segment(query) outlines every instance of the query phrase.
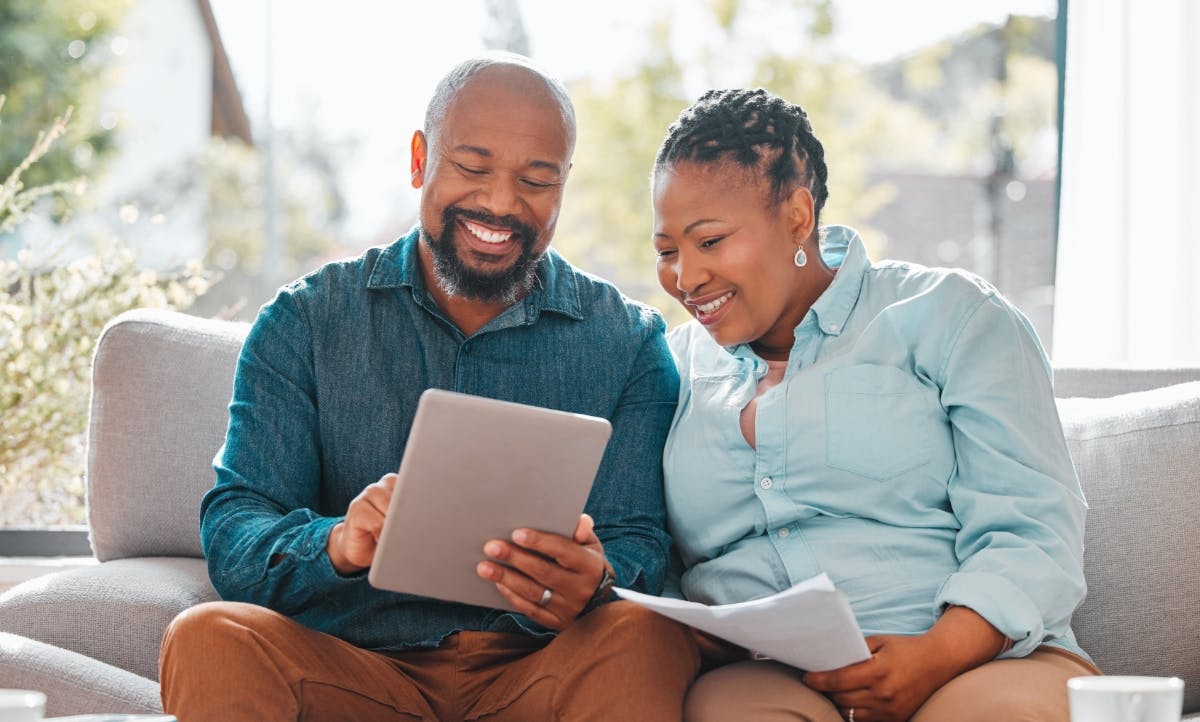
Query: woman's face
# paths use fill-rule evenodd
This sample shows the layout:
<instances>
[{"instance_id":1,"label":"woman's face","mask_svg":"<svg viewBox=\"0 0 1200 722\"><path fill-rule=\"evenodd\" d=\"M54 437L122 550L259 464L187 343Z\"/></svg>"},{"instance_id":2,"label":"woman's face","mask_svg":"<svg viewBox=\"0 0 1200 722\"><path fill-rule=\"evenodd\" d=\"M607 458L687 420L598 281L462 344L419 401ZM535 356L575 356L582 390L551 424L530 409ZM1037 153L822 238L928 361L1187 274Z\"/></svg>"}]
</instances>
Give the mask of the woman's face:
<instances>
[{"instance_id":1,"label":"woman's face","mask_svg":"<svg viewBox=\"0 0 1200 722\"><path fill-rule=\"evenodd\" d=\"M807 304L800 304L802 277L793 261L800 238L808 238L812 230L811 198L804 190L772 208L767 182L751 170L729 162L709 163L682 162L662 168L655 175L652 189L654 213L653 243L657 254L657 271L660 284L696 318L722 347L748 343L786 353L793 346L794 330L807 311ZM809 199L807 206L797 207L797 195Z\"/></svg>"}]
</instances>

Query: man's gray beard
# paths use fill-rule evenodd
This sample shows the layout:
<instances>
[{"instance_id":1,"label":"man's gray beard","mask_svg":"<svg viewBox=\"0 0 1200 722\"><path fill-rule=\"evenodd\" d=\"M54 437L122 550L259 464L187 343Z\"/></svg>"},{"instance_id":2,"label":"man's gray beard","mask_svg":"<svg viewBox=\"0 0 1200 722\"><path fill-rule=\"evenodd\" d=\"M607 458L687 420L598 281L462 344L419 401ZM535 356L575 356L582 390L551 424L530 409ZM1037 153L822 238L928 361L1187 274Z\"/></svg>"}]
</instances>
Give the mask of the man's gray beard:
<instances>
[{"instance_id":1,"label":"man's gray beard","mask_svg":"<svg viewBox=\"0 0 1200 722\"><path fill-rule=\"evenodd\" d=\"M459 258L454 241L453 220L447 217L441 237L436 239L423 227L420 231L431 252L435 276L439 287L445 294L490 303L499 302L506 306L512 305L533 287L537 279L537 266L542 256L533 254L525 246L512 267L495 274L480 273L470 268Z\"/></svg>"}]
</instances>

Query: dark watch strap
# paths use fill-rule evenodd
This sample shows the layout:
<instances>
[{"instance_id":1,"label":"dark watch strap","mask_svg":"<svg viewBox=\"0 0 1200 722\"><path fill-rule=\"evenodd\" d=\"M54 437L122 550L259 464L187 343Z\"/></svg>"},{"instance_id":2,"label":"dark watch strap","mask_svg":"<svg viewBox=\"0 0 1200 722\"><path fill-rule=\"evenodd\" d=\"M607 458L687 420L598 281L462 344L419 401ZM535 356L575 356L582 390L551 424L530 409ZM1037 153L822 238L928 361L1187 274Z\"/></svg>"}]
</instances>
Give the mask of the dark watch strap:
<instances>
[{"instance_id":1,"label":"dark watch strap","mask_svg":"<svg viewBox=\"0 0 1200 722\"><path fill-rule=\"evenodd\" d=\"M592 611L596 608L614 599L615 595L613 591L615 584L615 579L607 563L603 570L602 577L591 597L577 616L581 617Z\"/></svg>"}]
</instances>

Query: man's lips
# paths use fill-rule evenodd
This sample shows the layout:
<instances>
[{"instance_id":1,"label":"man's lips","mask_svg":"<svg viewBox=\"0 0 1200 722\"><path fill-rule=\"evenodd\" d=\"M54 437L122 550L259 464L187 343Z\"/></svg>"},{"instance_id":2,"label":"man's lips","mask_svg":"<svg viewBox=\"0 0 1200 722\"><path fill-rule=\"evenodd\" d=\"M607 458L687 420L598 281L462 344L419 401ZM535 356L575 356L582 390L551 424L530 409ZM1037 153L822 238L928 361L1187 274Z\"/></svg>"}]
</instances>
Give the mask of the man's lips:
<instances>
[{"instance_id":1,"label":"man's lips","mask_svg":"<svg viewBox=\"0 0 1200 722\"><path fill-rule=\"evenodd\" d=\"M498 256L509 253L515 246L519 246L517 233L510 229L498 228L482 224L476 221L461 218L456 222L465 231L464 236L471 249L479 253Z\"/></svg>"}]
</instances>

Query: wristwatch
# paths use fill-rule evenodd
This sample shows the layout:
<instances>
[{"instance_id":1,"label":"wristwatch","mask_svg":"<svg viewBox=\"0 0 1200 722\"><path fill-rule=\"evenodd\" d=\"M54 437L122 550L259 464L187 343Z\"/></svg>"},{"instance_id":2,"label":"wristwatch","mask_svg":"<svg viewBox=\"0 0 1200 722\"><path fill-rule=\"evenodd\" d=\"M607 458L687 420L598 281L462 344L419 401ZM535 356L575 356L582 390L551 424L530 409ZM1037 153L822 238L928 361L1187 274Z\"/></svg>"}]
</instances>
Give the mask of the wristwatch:
<instances>
[{"instance_id":1,"label":"wristwatch","mask_svg":"<svg viewBox=\"0 0 1200 722\"><path fill-rule=\"evenodd\" d=\"M577 616L577 618L585 615L592 611L596 608L612 600L615 596L613 590L616 581L608 564L604 565L602 577L593 594Z\"/></svg>"}]
</instances>

